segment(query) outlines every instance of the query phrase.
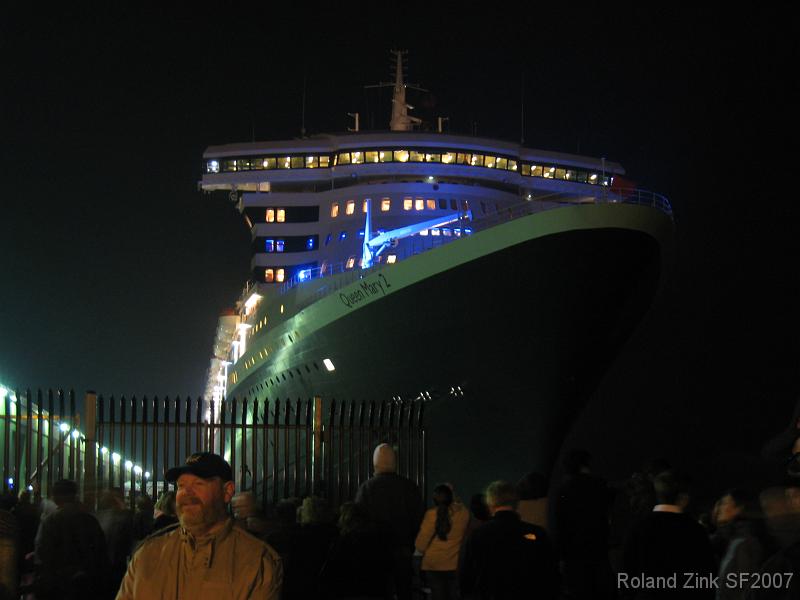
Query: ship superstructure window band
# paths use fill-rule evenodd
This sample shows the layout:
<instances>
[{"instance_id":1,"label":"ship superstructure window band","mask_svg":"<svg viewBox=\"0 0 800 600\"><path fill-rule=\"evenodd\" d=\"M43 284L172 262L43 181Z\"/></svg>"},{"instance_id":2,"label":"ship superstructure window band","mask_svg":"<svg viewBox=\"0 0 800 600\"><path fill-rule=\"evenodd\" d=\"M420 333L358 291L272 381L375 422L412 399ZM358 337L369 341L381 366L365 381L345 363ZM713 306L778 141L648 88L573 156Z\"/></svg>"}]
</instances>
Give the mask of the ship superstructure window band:
<instances>
[{"instance_id":1,"label":"ship superstructure window band","mask_svg":"<svg viewBox=\"0 0 800 600\"><path fill-rule=\"evenodd\" d=\"M318 155L246 157L226 159L210 159L205 162L206 173L211 174L266 170L325 168L340 165L358 165L374 163L435 163L519 172L522 176L561 180L592 185L611 185L613 175L574 167L549 163L540 164L520 161L516 158L505 156L484 154L455 150L451 151L427 152L423 150L403 149L384 149L382 150L355 150L330 154Z\"/></svg>"}]
</instances>

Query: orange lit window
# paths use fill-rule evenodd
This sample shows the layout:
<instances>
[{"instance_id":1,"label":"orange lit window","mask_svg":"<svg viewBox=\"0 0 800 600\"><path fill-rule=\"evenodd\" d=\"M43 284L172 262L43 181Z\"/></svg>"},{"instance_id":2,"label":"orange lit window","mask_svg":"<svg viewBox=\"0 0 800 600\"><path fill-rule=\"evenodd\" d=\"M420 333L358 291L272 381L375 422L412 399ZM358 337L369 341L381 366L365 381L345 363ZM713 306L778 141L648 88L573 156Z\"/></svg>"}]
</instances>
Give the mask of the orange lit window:
<instances>
[{"instance_id":1,"label":"orange lit window","mask_svg":"<svg viewBox=\"0 0 800 600\"><path fill-rule=\"evenodd\" d=\"M269 283L274 281L274 270L270 268L265 270L265 282Z\"/></svg>"},{"instance_id":2,"label":"orange lit window","mask_svg":"<svg viewBox=\"0 0 800 600\"><path fill-rule=\"evenodd\" d=\"M350 215L354 214L354 201L349 199L346 203L346 215Z\"/></svg>"},{"instance_id":3,"label":"orange lit window","mask_svg":"<svg viewBox=\"0 0 800 600\"><path fill-rule=\"evenodd\" d=\"M422 198L416 198L415 201L415 210L419 211L424 210L424 199Z\"/></svg>"},{"instance_id":4,"label":"orange lit window","mask_svg":"<svg viewBox=\"0 0 800 600\"><path fill-rule=\"evenodd\" d=\"M410 197L405 197L403 201L403 209L407 211L412 209L413 207L413 199Z\"/></svg>"},{"instance_id":5,"label":"orange lit window","mask_svg":"<svg viewBox=\"0 0 800 600\"><path fill-rule=\"evenodd\" d=\"M426 201L426 205L427 209L432 210L436 209L436 201L433 199L427 199Z\"/></svg>"},{"instance_id":6,"label":"orange lit window","mask_svg":"<svg viewBox=\"0 0 800 600\"><path fill-rule=\"evenodd\" d=\"M337 203L333 203L331 207L331 216L332 218L336 218L338 216L339 212L339 204Z\"/></svg>"},{"instance_id":7,"label":"orange lit window","mask_svg":"<svg viewBox=\"0 0 800 600\"><path fill-rule=\"evenodd\" d=\"M352 152L351 155L351 160L352 164L359 164L363 163L363 154L360 152Z\"/></svg>"},{"instance_id":8,"label":"orange lit window","mask_svg":"<svg viewBox=\"0 0 800 600\"><path fill-rule=\"evenodd\" d=\"M388 198L383 198L381 202L381 211L386 212L390 210L391 204L391 200Z\"/></svg>"},{"instance_id":9,"label":"orange lit window","mask_svg":"<svg viewBox=\"0 0 800 600\"><path fill-rule=\"evenodd\" d=\"M352 269L355 263L355 258L353 257L349 257L346 263L346 269Z\"/></svg>"},{"instance_id":10,"label":"orange lit window","mask_svg":"<svg viewBox=\"0 0 800 600\"><path fill-rule=\"evenodd\" d=\"M387 257L387 263L389 264L393 264L395 263L397 258L395 254L389 254Z\"/></svg>"},{"instance_id":11,"label":"orange lit window","mask_svg":"<svg viewBox=\"0 0 800 600\"><path fill-rule=\"evenodd\" d=\"M285 222L285 209L283 209L279 208L278 210L277 208L277 222Z\"/></svg>"},{"instance_id":12,"label":"orange lit window","mask_svg":"<svg viewBox=\"0 0 800 600\"><path fill-rule=\"evenodd\" d=\"M275 213L274 209L267 209L266 212L266 222L274 222L275 220Z\"/></svg>"},{"instance_id":13,"label":"orange lit window","mask_svg":"<svg viewBox=\"0 0 800 600\"><path fill-rule=\"evenodd\" d=\"M362 212L365 213L367 212L368 206L368 200L364 200L362 206Z\"/></svg>"},{"instance_id":14,"label":"orange lit window","mask_svg":"<svg viewBox=\"0 0 800 600\"><path fill-rule=\"evenodd\" d=\"M279 282L283 282L285 278L285 270L282 268L276 270L276 281Z\"/></svg>"}]
</instances>

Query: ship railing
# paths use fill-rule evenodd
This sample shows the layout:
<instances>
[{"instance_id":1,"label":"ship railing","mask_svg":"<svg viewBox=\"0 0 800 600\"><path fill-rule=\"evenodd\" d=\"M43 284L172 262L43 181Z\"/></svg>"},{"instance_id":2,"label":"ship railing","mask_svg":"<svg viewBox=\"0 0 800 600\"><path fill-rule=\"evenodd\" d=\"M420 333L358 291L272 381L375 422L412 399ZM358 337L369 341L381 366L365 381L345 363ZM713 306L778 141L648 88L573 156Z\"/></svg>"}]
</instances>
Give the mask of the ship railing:
<instances>
[{"instance_id":1,"label":"ship railing","mask_svg":"<svg viewBox=\"0 0 800 600\"><path fill-rule=\"evenodd\" d=\"M494 210L487 214L463 223L458 226L454 223L452 227L443 229L439 234L415 235L409 238L410 242L391 250L398 261L435 249L501 223L524 217L535 213L578 204L631 204L653 207L672 217L672 208L667 198L660 194L650 191L630 188L609 188L603 187L584 195L567 197L560 195L552 195L532 196L520 203ZM326 264L320 267L304 270L283 283L280 289L280 295L300 285L316 279L345 274L332 280L298 302L298 309L306 306L388 264L379 263L367 269L363 269L351 260Z\"/></svg>"}]
</instances>

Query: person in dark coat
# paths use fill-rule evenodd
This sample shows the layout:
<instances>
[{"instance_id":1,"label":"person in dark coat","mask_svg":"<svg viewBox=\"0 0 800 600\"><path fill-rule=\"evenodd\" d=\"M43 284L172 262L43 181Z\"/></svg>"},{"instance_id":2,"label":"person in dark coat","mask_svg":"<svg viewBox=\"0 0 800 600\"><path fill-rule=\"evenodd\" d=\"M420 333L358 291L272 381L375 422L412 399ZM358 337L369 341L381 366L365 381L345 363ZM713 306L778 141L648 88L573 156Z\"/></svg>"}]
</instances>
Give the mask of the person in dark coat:
<instances>
[{"instance_id":1,"label":"person in dark coat","mask_svg":"<svg viewBox=\"0 0 800 600\"><path fill-rule=\"evenodd\" d=\"M384 443L377 446L373 455L374 476L362 483L357 492L355 502L365 508L369 518L392 535L395 560L395 585L399 600L407 600L411 598L411 588L413 576L413 565L412 561L415 540L424 512L424 507L419 489L415 483L396 472L397 468L396 454L390 445Z\"/></svg>"},{"instance_id":2,"label":"person in dark coat","mask_svg":"<svg viewBox=\"0 0 800 600\"><path fill-rule=\"evenodd\" d=\"M111 568L110 575L113 581L113 587L118 589L127 568L127 560L133 549L134 540L133 525L133 514L126 507L122 489L114 488L103 491L98 502L98 511L96 516L105 536L106 544Z\"/></svg>"},{"instance_id":3,"label":"person in dark coat","mask_svg":"<svg viewBox=\"0 0 800 600\"><path fill-rule=\"evenodd\" d=\"M471 534L461 552L458 577L461 595L464 600L501 600L527 597L545 600L557 598L559 589L559 580L554 550L547 533L543 528L522 521L514 509L519 499L514 485L504 481L496 481L489 485L486 491L486 501L492 516L490 520Z\"/></svg>"},{"instance_id":4,"label":"person in dark coat","mask_svg":"<svg viewBox=\"0 0 800 600\"><path fill-rule=\"evenodd\" d=\"M714 598L716 590L712 585L716 574L713 550L706 531L701 525L684 513L689 501L689 486L687 477L673 471L667 471L658 475L653 482L658 503L647 517L633 527L625 544L624 561L624 570L617 575L617 581L621 595L625 598L647 599L666 598ZM653 582L653 586L648 587L637 584L637 579Z\"/></svg>"},{"instance_id":5,"label":"person in dark coat","mask_svg":"<svg viewBox=\"0 0 800 600\"><path fill-rule=\"evenodd\" d=\"M41 522L35 543L35 561L37 565L37 578L35 582L36 598L42 600L53 598L65 599L100 598L107 596L110 590L108 578L109 561L104 534L96 518L80 504L77 497L78 487L74 481L60 480L53 484L53 499L58 508Z\"/></svg>"}]
</instances>

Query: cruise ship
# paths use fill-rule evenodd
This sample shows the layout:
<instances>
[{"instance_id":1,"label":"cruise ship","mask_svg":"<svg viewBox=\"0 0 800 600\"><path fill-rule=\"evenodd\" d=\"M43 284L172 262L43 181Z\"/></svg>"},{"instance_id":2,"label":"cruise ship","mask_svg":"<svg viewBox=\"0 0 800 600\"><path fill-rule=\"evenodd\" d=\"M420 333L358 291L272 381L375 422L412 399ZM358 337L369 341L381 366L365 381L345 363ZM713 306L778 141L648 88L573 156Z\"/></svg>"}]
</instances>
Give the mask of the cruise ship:
<instances>
[{"instance_id":1,"label":"cruise ship","mask_svg":"<svg viewBox=\"0 0 800 600\"><path fill-rule=\"evenodd\" d=\"M601 376L651 304L670 261L673 239L673 214L667 198L623 184L624 167L610 160L531 148L515 143L418 129L419 121L408 112L401 53L397 53L390 130L312 136L289 140L211 146L204 152L201 190L228 194L250 228L252 239L251 277L233 311L220 317L205 397L362 399L415 398L425 402L429 481L452 481L463 494L475 492L496 478L515 480L532 469L550 473L565 434Z\"/></svg>"}]
</instances>

